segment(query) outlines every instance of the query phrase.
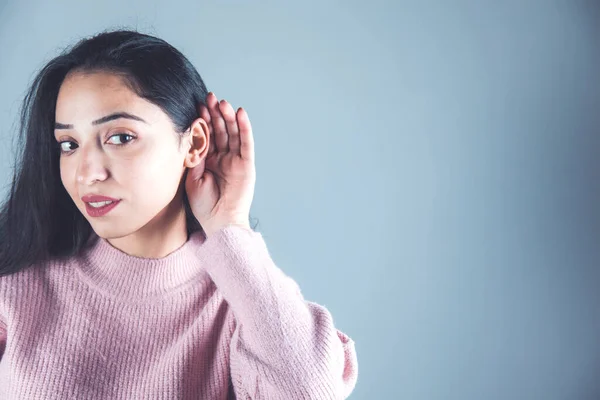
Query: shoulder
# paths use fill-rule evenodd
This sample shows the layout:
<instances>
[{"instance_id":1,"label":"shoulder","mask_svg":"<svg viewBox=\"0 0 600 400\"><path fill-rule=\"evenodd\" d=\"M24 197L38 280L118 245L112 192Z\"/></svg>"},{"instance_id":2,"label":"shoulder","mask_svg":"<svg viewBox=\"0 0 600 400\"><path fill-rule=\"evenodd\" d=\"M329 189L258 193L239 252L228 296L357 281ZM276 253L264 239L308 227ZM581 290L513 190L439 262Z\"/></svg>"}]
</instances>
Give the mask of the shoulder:
<instances>
[{"instance_id":1,"label":"shoulder","mask_svg":"<svg viewBox=\"0 0 600 400\"><path fill-rule=\"evenodd\" d=\"M28 267L24 268L17 272L6 275L0 276L0 286L7 289L11 287L17 287L25 285L30 285L43 278L58 273L62 273L68 265L74 261L73 259L61 260L52 259L43 262L39 262ZM0 292L1 296L3 292Z\"/></svg>"},{"instance_id":2,"label":"shoulder","mask_svg":"<svg viewBox=\"0 0 600 400\"><path fill-rule=\"evenodd\" d=\"M64 276L70 263L70 259L66 261L51 260L43 262L37 263L11 274L0 276L0 321L6 322L7 315L11 310L27 304L33 305L40 296L48 295L52 291L55 286L54 282L62 276Z\"/></svg>"}]
</instances>

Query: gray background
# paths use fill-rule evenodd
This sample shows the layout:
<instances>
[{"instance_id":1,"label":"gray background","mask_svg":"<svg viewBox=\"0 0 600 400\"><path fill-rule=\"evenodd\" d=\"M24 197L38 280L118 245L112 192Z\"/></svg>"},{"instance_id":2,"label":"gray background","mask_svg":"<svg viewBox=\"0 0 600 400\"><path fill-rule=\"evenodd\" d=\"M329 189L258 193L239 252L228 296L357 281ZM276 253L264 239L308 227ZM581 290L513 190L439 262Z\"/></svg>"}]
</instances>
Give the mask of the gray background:
<instances>
[{"instance_id":1,"label":"gray background","mask_svg":"<svg viewBox=\"0 0 600 400\"><path fill-rule=\"evenodd\" d=\"M591 1L347 1L343 2L187 1L10 1L0 4L0 182L9 183L12 145L19 103L34 73L63 47L105 28L131 26L166 39L190 58L212 92L248 110L255 134L258 178L252 212L278 266L299 282L305 297L330 309L337 327L355 339L359 363L359 381L350 399L600 399L599 229L600 71L600 3Z\"/></svg>"}]
</instances>

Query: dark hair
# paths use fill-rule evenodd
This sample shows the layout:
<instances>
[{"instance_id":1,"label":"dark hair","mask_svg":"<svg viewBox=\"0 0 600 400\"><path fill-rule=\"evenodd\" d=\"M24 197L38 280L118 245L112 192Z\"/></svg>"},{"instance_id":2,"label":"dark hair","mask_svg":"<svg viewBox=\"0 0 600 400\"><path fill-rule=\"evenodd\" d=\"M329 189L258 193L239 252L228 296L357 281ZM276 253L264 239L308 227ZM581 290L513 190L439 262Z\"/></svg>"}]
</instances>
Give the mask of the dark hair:
<instances>
[{"instance_id":1,"label":"dark hair","mask_svg":"<svg viewBox=\"0 0 600 400\"><path fill-rule=\"evenodd\" d=\"M98 72L107 72L119 75L128 87L141 97L160 107L170 118L181 140L182 135L199 115L198 104L205 104L207 90L201 77L194 67L184 55L162 39L131 30L120 29L103 32L78 42L47 63L35 77L21 104L18 149L14 164L13 178L9 193L0 210L0 276L12 274L29 266L55 258L64 258L76 255L84 248L93 232L92 227L78 209L63 186L60 176L60 149L53 136L57 96L61 85L69 72L89 73ZM187 196L184 190L184 198L188 236L192 233L202 229L191 210Z\"/></svg>"}]
</instances>

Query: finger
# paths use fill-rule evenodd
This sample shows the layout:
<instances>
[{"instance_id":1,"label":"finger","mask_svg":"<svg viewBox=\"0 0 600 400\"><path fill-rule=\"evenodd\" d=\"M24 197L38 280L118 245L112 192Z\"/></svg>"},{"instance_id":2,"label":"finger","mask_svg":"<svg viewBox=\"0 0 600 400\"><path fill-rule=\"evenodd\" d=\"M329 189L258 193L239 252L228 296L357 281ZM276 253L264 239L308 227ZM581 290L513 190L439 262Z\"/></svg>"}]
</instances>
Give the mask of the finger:
<instances>
[{"instance_id":1,"label":"finger","mask_svg":"<svg viewBox=\"0 0 600 400\"><path fill-rule=\"evenodd\" d=\"M220 109L226 124L228 136L229 144L229 151L236 155L240 154L240 141L239 130L235 112L231 105L225 100L220 101Z\"/></svg>"},{"instance_id":2,"label":"finger","mask_svg":"<svg viewBox=\"0 0 600 400\"><path fill-rule=\"evenodd\" d=\"M213 128L216 147L216 150L220 152L228 152L228 139L226 126L222 115L219 107L219 103L215 95L211 92L207 97L207 103Z\"/></svg>"},{"instance_id":3,"label":"finger","mask_svg":"<svg viewBox=\"0 0 600 400\"><path fill-rule=\"evenodd\" d=\"M201 179L203 174L205 170L205 162L206 158L203 158L198 165L192 168L187 169L186 172L187 172L186 183L192 181L190 182L195 183L197 182Z\"/></svg>"},{"instance_id":4,"label":"finger","mask_svg":"<svg viewBox=\"0 0 600 400\"><path fill-rule=\"evenodd\" d=\"M254 161L254 141L252 129L249 118L247 113L244 109L240 107L237 112L237 118L239 130L240 142L240 153L242 158L247 160Z\"/></svg>"},{"instance_id":5,"label":"finger","mask_svg":"<svg viewBox=\"0 0 600 400\"><path fill-rule=\"evenodd\" d=\"M212 123L211 119L210 114L206 105L200 105L200 117L205 120L209 128L209 132L213 130Z\"/></svg>"},{"instance_id":6,"label":"finger","mask_svg":"<svg viewBox=\"0 0 600 400\"><path fill-rule=\"evenodd\" d=\"M211 119L208 109L205 105L200 105L200 117L205 120L208 126L209 132L209 148L206 156L212 155L216 153L216 145L214 135L214 130Z\"/></svg>"}]
</instances>

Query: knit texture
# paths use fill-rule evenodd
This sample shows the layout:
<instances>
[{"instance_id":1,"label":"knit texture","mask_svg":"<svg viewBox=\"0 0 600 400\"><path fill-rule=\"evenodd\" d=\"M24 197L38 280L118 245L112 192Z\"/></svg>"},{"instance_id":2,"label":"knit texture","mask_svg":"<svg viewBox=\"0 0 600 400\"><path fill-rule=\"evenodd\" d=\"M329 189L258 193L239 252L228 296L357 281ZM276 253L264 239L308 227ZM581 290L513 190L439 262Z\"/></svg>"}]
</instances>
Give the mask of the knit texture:
<instances>
[{"instance_id":1,"label":"knit texture","mask_svg":"<svg viewBox=\"0 0 600 400\"><path fill-rule=\"evenodd\" d=\"M335 327L330 312L323 306L305 300L297 283L274 264L261 233L229 225L206 239L200 232L192 234L185 244L164 258L152 259L131 256L115 248L103 238L93 235L89 246L77 256L61 262L55 260L0 278L0 399L307 399L346 399L354 389L359 374L354 341Z\"/></svg>"}]
</instances>

